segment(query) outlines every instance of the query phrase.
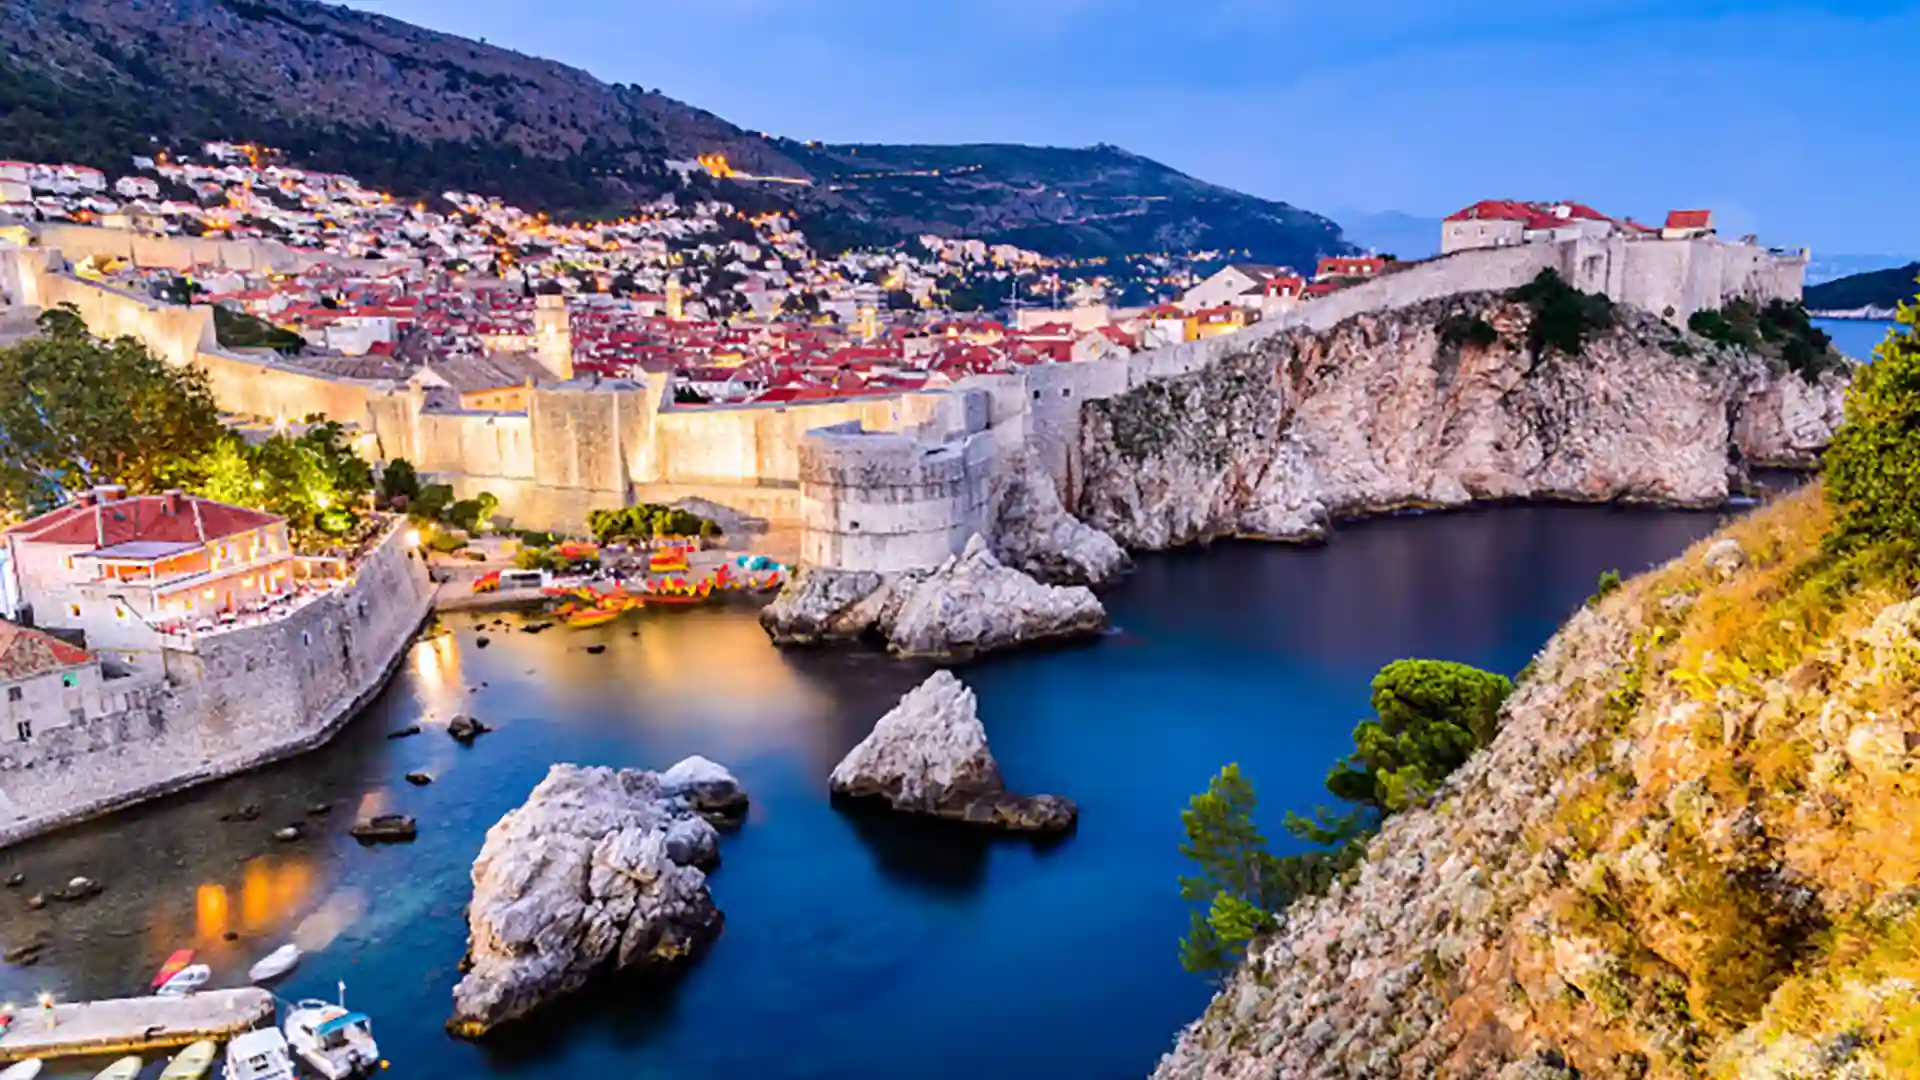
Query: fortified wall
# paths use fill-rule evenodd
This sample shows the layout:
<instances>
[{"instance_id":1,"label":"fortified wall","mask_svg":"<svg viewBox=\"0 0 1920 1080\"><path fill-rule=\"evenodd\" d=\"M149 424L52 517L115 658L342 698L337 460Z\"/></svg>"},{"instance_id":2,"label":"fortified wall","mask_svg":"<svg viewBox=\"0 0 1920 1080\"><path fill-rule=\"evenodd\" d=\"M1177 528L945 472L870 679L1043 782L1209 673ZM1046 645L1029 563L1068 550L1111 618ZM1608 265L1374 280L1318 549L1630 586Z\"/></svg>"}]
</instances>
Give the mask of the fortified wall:
<instances>
[{"instance_id":1,"label":"fortified wall","mask_svg":"<svg viewBox=\"0 0 1920 1080\"><path fill-rule=\"evenodd\" d=\"M213 267L241 272L273 272L295 275L320 266L375 273L402 267L419 268L419 260L379 260L347 258L320 251L293 248L270 240L216 240L51 222L27 226L27 231L42 248L57 250L76 263L91 258L123 259L137 266L185 271Z\"/></svg>"},{"instance_id":2,"label":"fortified wall","mask_svg":"<svg viewBox=\"0 0 1920 1080\"><path fill-rule=\"evenodd\" d=\"M989 429L992 396L983 389L961 389L942 396L940 414L908 431L870 431L856 420L811 430L799 442L802 563L810 567L888 573L930 567L962 551L973 534L986 532L1005 447Z\"/></svg>"},{"instance_id":3,"label":"fortified wall","mask_svg":"<svg viewBox=\"0 0 1920 1080\"><path fill-rule=\"evenodd\" d=\"M800 405L676 406L660 376L641 381L577 379L534 389L526 413L428 410L424 393L401 385L329 377L276 362L271 354L244 355L216 345L209 309L171 306L80 279L59 269L61 252L105 253L166 264L281 265L273 260L321 257L271 245L156 238L78 227L42 229L42 243L61 247L0 252L0 283L23 302L44 307L67 301L79 307L96 333L137 335L168 360L205 370L224 409L267 418L295 418L316 412L374 433L383 458L404 457L466 498L485 490L500 498L501 514L525 528L576 529L593 509L700 497L754 517L829 529L815 546L821 556L877 566L895 558L839 535L842 522L881 520L865 507L842 513L830 505L858 497L830 463L851 431L880 459L905 452L899 440L872 440L875 432L908 433L943 461L953 439L985 439L976 466L1015 450L1033 451L1069 506L1082 481L1077 454L1081 402L1113 396L1151 380L1190 372L1291 328L1323 330L1357 314L1405 306L1463 292L1510 289L1551 268L1575 285L1679 320L1737 296L1758 300L1800 298L1806 258L1711 239L1667 240L1588 239L1465 251L1415 264L1311 302L1244 331L1113 360L1030 367L1015 375L972 378L950 390ZM954 427L949 399L976 391L986 394L984 428ZM835 428L809 462L808 432Z\"/></svg>"},{"instance_id":4,"label":"fortified wall","mask_svg":"<svg viewBox=\"0 0 1920 1080\"><path fill-rule=\"evenodd\" d=\"M331 738L383 689L430 610L432 593L424 562L413 556L398 522L348 583L308 603L281 620L200 637L193 651L165 650L165 674L106 680L108 711L85 723L47 728L28 743L0 743L0 847L46 830L243 771L318 746Z\"/></svg>"}]
</instances>

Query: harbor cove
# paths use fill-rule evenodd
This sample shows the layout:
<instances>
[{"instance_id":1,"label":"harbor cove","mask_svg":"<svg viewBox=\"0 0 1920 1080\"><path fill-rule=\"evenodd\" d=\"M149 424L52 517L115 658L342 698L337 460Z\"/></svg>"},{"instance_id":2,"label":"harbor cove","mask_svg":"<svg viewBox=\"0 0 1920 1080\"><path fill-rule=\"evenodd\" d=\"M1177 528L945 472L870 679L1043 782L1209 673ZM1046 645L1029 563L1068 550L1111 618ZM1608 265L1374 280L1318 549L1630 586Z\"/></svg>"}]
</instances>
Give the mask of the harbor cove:
<instances>
[{"instance_id":1,"label":"harbor cove","mask_svg":"<svg viewBox=\"0 0 1920 1080\"><path fill-rule=\"evenodd\" d=\"M1454 659L1512 675L1588 597L1603 570L1633 573L1670 559L1723 522L1724 513L1540 505L1385 518L1344 525L1323 548L1234 543L1139 558L1132 574L1102 592L1112 629L1092 641L1000 656L962 667L1010 787L1074 798L1081 820L1072 835L1037 843L831 804L828 772L930 668L868 650L776 649L746 599L683 610L649 608L598 629L525 633L523 616L450 613L412 645L389 687L330 743L302 756L27 841L0 852L0 874L23 878L0 897L0 937L46 943L33 966L0 968L0 996L84 1000L139 994L171 951L190 947L215 971L212 987L244 985L247 967L290 940L308 953L277 994L331 999L343 982L348 1005L368 1013L396 1077L617 1076L691 1080L882 1077L910 1068L930 1080L992 1076L1085 1080L1145 1076L1212 989L1179 969L1181 809L1223 763L1236 760L1258 786L1270 835L1282 814L1327 801L1322 781L1368 708L1368 682L1383 663L1409 656ZM710 883L726 927L706 954L669 979L612 981L476 1044L451 1039L443 1030L466 941L470 870L488 828L524 799L554 761L660 770L696 753L729 767L753 800ZM365 846L346 835L351 823L385 811L413 815L420 833L411 845ZM89 900L29 910L25 897L84 874L105 887ZM462 713L493 729L465 746L444 730ZM105 1060L52 1061L48 1077L91 1077ZM274 839L290 823L301 839Z\"/></svg>"}]
</instances>

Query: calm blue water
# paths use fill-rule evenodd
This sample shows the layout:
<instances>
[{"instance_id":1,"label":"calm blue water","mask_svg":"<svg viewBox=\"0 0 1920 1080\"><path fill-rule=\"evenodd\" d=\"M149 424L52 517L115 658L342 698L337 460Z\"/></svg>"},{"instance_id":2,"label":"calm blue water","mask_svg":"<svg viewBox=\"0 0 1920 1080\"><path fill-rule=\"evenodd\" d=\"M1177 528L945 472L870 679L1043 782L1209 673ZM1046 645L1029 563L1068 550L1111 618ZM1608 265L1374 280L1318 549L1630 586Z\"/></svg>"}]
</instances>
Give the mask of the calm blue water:
<instances>
[{"instance_id":1,"label":"calm blue water","mask_svg":"<svg viewBox=\"0 0 1920 1080\"><path fill-rule=\"evenodd\" d=\"M966 669L1006 777L1019 790L1068 794L1083 808L1079 833L1049 850L895 818L848 818L829 807L824 782L833 764L925 670L869 654L781 653L770 646L750 610L647 612L605 630L525 635L456 620L451 635L419 643L388 693L335 744L303 759L1 853L0 872L25 871L28 889L0 893L0 935L8 946L41 934L54 942L38 967L0 969L0 992L22 999L43 988L70 999L138 992L171 949L193 945L216 967L216 986L241 982L246 965L289 938L317 948L282 990L288 997L327 996L345 979L348 1002L371 1013L394 1078L621 1076L681 1080L854 1080L909 1075L925 1080L1113 1080L1143 1076L1209 995L1177 966L1180 809L1223 763L1238 760L1259 787L1275 834L1282 811L1322 802L1321 780L1366 708L1369 677L1387 660L1430 655L1515 672L1611 567L1633 572L1674 555L1716 525L1717 515L1536 506L1352 524L1321 550L1234 545L1149 559L1108 598L1118 630L1094 644L992 661ZM753 810L712 883L728 924L712 953L672 986L622 986L558 1008L537 1024L477 1048L441 1032L463 945L468 868L490 823L520 802L553 760L660 768L696 751L729 765L752 790ZM423 836L411 847L362 848L343 835L354 813L387 807L417 815ZM103 878L108 892L81 907L29 913L22 894L77 873ZM390 742L387 730L468 710L499 728L464 750L438 731ZM282 846L268 833L295 819L316 823L309 839ZM219 819L246 802L264 808L253 823ZM402 782L416 768L437 776L430 788ZM304 813L319 798L336 805L326 818Z\"/></svg>"},{"instance_id":2,"label":"calm blue water","mask_svg":"<svg viewBox=\"0 0 1920 1080\"><path fill-rule=\"evenodd\" d=\"M1812 323L1828 334L1843 354L1862 360L1872 360L1874 350L1897 324L1887 321L1816 319Z\"/></svg>"}]
</instances>

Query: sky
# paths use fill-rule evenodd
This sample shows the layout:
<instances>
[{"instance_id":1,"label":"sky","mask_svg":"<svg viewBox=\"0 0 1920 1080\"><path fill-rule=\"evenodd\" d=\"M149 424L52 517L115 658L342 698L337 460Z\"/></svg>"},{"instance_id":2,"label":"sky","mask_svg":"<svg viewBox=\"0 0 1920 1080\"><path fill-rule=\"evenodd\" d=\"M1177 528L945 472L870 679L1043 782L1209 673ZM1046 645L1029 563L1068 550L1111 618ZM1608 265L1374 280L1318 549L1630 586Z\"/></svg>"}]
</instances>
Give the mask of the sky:
<instances>
[{"instance_id":1,"label":"sky","mask_svg":"<svg viewBox=\"0 0 1920 1080\"><path fill-rule=\"evenodd\" d=\"M1210 181L1327 214L1341 207L1439 216L1482 198L1569 199L1646 221L1674 207L1713 207L1724 234L1758 233L1767 244L1811 245L1817 253L1920 253L1920 89L1911 76L1920 41L1920 0L1706 0L723 0L351 0L349 5L581 67L604 79L655 89L752 130L831 142L1015 142L1069 146L1114 143Z\"/></svg>"}]
</instances>

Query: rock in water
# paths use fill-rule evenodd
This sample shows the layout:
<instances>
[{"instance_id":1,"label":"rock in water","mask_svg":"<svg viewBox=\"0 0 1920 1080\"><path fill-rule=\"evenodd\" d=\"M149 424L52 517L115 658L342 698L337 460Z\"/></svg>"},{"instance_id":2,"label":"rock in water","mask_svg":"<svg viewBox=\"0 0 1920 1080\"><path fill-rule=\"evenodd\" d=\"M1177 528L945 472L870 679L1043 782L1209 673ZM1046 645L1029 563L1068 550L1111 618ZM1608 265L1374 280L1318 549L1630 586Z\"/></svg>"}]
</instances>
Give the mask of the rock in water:
<instances>
[{"instance_id":1,"label":"rock in water","mask_svg":"<svg viewBox=\"0 0 1920 1080\"><path fill-rule=\"evenodd\" d=\"M366 820L357 822L349 828L349 834L364 843L387 842L410 842L417 837L417 826L415 820L406 814L380 814Z\"/></svg>"},{"instance_id":2,"label":"rock in water","mask_svg":"<svg viewBox=\"0 0 1920 1080\"><path fill-rule=\"evenodd\" d=\"M761 612L762 624L778 644L804 644L878 636L898 655L957 660L1014 645L1095 634L1106 624L1106 612L1089 588L1050 586L1001 563L977 534L962 552L930 570L894 574L854 573L814 569L798 573L781 595Z\"/></svg>"},{"instance_id":3,"label":"rock in water","mask_svg":"<svg viewBox=\"0 0 1920 1080\"><path fill-rule=\"evenodd\" d=\"M842 797L884 799L895 809L1024 832L1060 832L1073 828L1078 814L1072 801L1056 796L1021 797L1007 791L978 714L975 694L950 672L941 669L903 697L897 706L879 720L872 732L837 765L830 777L830 791Z\"/></svg>"},{"instance_id":4,"label":"rock in water","mask_svg":"<svg viewBox=\"0 0 1920 1080\"><path fill-rule=\"evenodd\" d=\"M703 808L744 807L746 798L726 769L694 757L663 773L556 764L523 804L492 826L472 870L473 896L469 909L469 969L453 991L454 1010L447 1030L462 1037L476 1037L585 985L596 973L666 965L690 955L719 932L723 917L712 901L703 869L717 857L717 832L702 815Z\"/></svg>"},{"instance_id":5,"label":"rock in water","mask_svg":"<svg viewBox=\"0 0 1920 1080\"><path fill-rule=\"evenodd\" d=\"M683 799L696 812L717 823L736 823L746 814L748 798L743 788L728 770L706 758L697 755L683 760L660 775L659 780L663 793Z\"/></svg>"},{"instance_id":6,"label":"rock in water","mask_svg":"<svg viewBox=\"0 0 1920 1080\"><path fill-rule=\"evenodd\" d=\"M448 732L455 740L465 744L470 744L480 734L493 730L477 718L464 714L458 714L449 722Z\"/></svg>"}]
</instances>

